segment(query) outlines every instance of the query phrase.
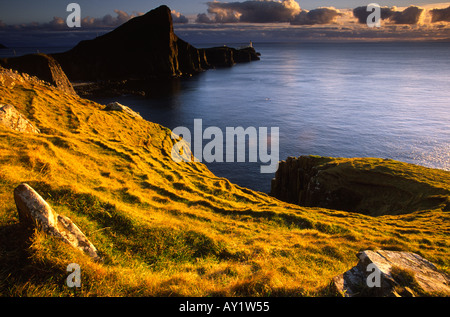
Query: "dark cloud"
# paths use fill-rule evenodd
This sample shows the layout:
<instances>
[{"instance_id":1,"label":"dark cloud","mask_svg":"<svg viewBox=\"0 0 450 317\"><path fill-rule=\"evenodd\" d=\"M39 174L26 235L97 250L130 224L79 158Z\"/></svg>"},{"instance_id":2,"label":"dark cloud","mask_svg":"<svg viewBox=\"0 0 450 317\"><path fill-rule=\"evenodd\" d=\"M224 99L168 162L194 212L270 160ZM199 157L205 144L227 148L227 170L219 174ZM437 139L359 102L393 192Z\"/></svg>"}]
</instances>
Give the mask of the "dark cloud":
<instances>
[{"instance_id":1,"label":"dark cloud","mask_svg":"<svg viewBox=\"0 0 450 317\"><path fill-rule=\"evenodd\" d=\"M178 24L184 24L189 23L189 21L187 17L178 12L174 10L171 11L171 12L173 23Z\"/></svg>"},{"instance_id":2,"label":"dark cloud","mask_svg":"<svg viewBox=\"0 0 450 317\"><path fill-rule=\"evenodd\" d=\"M296 15L300 13L300 7L295 0L271 1L266 1L248 0L250 1L238 2L208 2L208 12L211 16L210 18L204 14L198 14L196 22L201 23L235 23L239 22L252 23L265 23L286 22L290 22Z\"/></svg>"},{"instance_id":3,"label":"dark cloud","mask_svg":"<svg viewBox=\"0 0 450 317\"><path fill-rule=\"evenodd\" d=\"M367 11L367 6L362 6L354 9L353 10L353 14L356 19L357 17L358 22L362 24L366 24L368 16L373 12L371 11ZM381 19L384 20L390 18L392 15L392 9L387 7L381 7Z\"/></svg>"},{"instance_id":4,"label":"dark cloud","mask_svg":"<svg viewBox=\"0 0 450 317\"><path fill-rule=\"evenodd\" d=\"M450 22L450 5L449 7L442 9L432 9L430 12L432 17L431 21L432 23L437 22Z\"/></svg>"},{"instance_id":5,"label":"dark cloud","mask_svg":"<svg viewBox=\"0 0 450 317\"><path fill-rule=\"evenodd\" d=\"M420 8L416 6L410 6L402 11L397 11L397 7L388 8L390 7L381 7L381 20L388 20L396 24L417 24L419 21L424 9ZM358 7L353 10L353 14L358 20L358 22L363 24L367 23L367 18L373 11L367 11L367 6L361 6L363 7Z\"/></svg>"},{"instance_id":6,"label":"dark cloud","mask_svg":"<svg viewBox=\"0 0 450 317\"><path fill-rule=\"evenodd\" d=\"M328 24L334 22L337 17L343 15L339 11L334 8L319 8L309 11L301 11L291 22L292 25L309 25L324 24Z\"/></svg>"},{"instance_id":7,"label":"dark cloud","mask_svg":"<svg viewBox=\"0 0 450 317\"><path fill-rule=\"evenodd\" d=\"M402 11L393 11L390 20L396 24L417 24L419 21L421 16L424 11L425 10L416 6L409 6L409 7Z\"/></svg>"},{"instance_id":8,"label":"dark cloud","mask_svg":"<svg viewBox=\"0 0 450 317\"><path fill-rule=\"evenodd\" d=\"M196 19L196 23L207 24L213 23L213 22L208 16L206 13L201 13L199 14L198 14Z\"/></svg>"},{"instance_id":9,"label":"dark cloud","mask_svg":"<svg viewBox=\"0 0 450 317\"><path fill-rule=\"evenodd\" d=\"M112 15L108 14L100 18L84 17L81 21L81 29L94 29L113 28L118 26L137 16L144 14L142 13L137 13L129 14L124 11L120 10L113 10L117 15L113 17ZM29 31L36 30L48 31L61 30L66 30L71 29L67 26L65 18L59 17L54 17L52 21L45 23L39 23L35 22L23 24L9 25L4 23L0 23L0 29L13 31L16 30L25 30Z\"/></svg>"}]
</instances>

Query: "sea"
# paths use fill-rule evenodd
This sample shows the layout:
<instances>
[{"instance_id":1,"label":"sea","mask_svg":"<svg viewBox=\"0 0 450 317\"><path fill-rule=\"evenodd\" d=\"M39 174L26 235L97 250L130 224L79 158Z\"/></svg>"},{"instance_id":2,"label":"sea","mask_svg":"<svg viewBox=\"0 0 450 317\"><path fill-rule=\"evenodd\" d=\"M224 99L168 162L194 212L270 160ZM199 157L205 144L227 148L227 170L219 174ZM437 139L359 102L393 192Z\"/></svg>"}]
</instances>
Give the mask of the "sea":
<instances>
[{"instance_id":1,"label":"sea","mask_svg":"<svg viewBox=\"0 0 450 317\"><path fill-rule=\"evenodd\" d=\"M296 43L252 43L261 56L261 60L225 68L212 69L189 78L173 80L166 89L158 89L154 96L147 98L129 95L111 98L98 98L94 100L104 104L116 101L137 111L146 119L172 129L183 126L190 130L194 139L194 119L202 119L202 129L217 127L225 136L227 127L260 128L278 128L279 134L278 139L279 151L277 160L284 160L290 156L313 155L340 157L368 157L387 158L434 168L450 170L450 42L319 42L309 43L300 42ZM244 162L204 162L213 173L241 186L268 193L274 173L261 173L262 159L252 163L248 154ZM207 43L196 47L218 46L224 43ZM203 147L212 140L202 139ZM273 136L268 147L269 153L274 140ZM227 44L236 47L243 43ZM248 140L248 150L252 140Z\"/></svg>"}]
</instances>

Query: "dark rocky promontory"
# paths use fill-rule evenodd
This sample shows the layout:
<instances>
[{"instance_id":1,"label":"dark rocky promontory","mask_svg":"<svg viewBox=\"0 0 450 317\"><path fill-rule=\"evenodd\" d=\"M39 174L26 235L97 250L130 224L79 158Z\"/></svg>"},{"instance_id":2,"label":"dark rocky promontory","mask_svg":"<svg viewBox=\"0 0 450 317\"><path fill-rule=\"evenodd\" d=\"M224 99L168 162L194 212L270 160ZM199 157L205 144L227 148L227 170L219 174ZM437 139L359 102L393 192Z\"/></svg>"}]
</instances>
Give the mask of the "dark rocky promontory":
<instances>
[{"instance_id":1,"label":"dark rocky promontory","mask_svg":"<svg viewBox=\"0 0 450 317\"><path fill-rule=\"evenodd\" d=\"M36 76L40 79L45 81L66 92L71 94L75 94L75 91L73 87L58 62L53 58L45 54L30 54L24 56L0 59L0 66L1 66L7 69L12 69L22 73L26 73L32 76Z\"/></svg>"},{"instance_id":2,"label":"dark rocky promontory","mask_svg":"<svg viewBox=\"0 0 450 317\"><path fill-rule=\"evenodd\" d=\"M66 52L52 55L60 64L71 81L92 81L131 80L146 80L158 78L170 78L191 75L216 66L230 66L235 63L260 59L253 48L238 50L226 47L207 49L198 49L176 36L174 32L171 11L167 6L161 6L143 15L132 19L110 32L95 39L81 42L74 48Z\"/></svg>"},{"instance_id":3,"label":"dark rocky promontory","mask_svg":"<svg viewBox=\"0 0 450 317\"><path fill-rule=\"evenodd\" d=\"M0 49L5 49L8 48L0 43Z\"/></svg>"},{"instance_id":4,"label":"dark rocky promontory","mask_svg":"<svg viewBox=\"0 0 450 317\"><path fill-rule=\"evenodd\" d=\"M367 214L372 216L402 214L423 210L450 210L450 173L447 171L423 167L387 159L369 158L335 158L312 156L302 156L298 157L290 157L285 161L280 162L279 167L272 182L271 195L281 200L307 207L318 207Z\"/></svg>"}]
</instances>

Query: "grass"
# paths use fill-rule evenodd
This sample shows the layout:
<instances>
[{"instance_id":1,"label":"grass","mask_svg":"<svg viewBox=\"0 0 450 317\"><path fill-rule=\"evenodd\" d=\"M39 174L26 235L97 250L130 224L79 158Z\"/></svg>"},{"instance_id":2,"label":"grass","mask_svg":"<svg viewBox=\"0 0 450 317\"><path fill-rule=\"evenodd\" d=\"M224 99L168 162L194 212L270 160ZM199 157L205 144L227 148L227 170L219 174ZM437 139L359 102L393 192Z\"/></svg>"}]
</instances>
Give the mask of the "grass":
<instances>
[{"instance_id":1,"label":"grass","mask_svg":"<svg viewBox=\"0 0 450 317\"><path fill-rule=\"evenodd\" d=\"M317 208L307 208L281 202L265 194L240 187L214 175L201 163L174 163L169 156L173 145L168 128L115 111L107 113L100 104L63 93L39 82L25 81L12 87L0 86L0 103L13 105L37 125L42 132L38 135L23 134L0 127L0 295L5 296L334 296L328 286L333 277L353 267L357 263L356 252L367 249L383 249L413 251L435 263L441 271L450 272L450 247L448 241L450 216L441 210L422 210L407 214L371 217L360 214ZM71 218L99 250L104 262L95 262L85 255L68 247L63 242L39 232L25 233L20 226L12 194L15 187L23 182L30 184L59 213ZM76 291L65 286L66 268L69 263L78 263L81 268L82 287ZM414 173L415 167L407 164L396 164L395 173ZM368 159L367 164L377 164Z\"/></svg>"}]
</instances>

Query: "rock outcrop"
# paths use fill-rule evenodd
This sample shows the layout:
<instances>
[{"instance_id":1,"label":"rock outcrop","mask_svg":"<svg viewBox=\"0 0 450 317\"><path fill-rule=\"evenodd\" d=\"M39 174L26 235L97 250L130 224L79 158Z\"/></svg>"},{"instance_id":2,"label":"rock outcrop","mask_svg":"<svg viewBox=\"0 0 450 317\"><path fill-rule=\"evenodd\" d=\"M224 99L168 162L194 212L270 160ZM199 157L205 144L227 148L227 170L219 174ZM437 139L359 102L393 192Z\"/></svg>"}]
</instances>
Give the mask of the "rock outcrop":
<instances>
[{"instance_id":1,"label":"rock outcrop","mask_svg":"<svg viewBox=\"0 0 450 317\"><path fill-rule=\"evenodd\" d=\"M65 92L71 94L76 94L72 85L59 64L53 57L45 54L30 54L24 56L0 59L0 65L8 69L12 69L22 73L26 73L32 76L35 76L42 80L47 82Z\"/></svg>"},{"instance_id":2,"label":"rock outcrop","mask_svg":"<svg viewBox=\"0 0 450 317\"><path fill-rule=\"evenodd\" d=\"M128 107L121 104L117 102L114 102L107 105L104 110L109 111L119 111L124 112L134 117L138 118L142 118L139 113L138 113L134 111Z\"/></svg>"},{"instance_id":3,"label":"rock outcrop","mask_svg":"<svg viewBox=\"0 0 450 317\"><path fill-rule=\"evenodd\" d=\"M216 67L227 67L232 66L237 63L242 63L254 61L259 60L258 53L255 52L254 48L251 47L239 49L232 48L224 46L225 47L217 47L204 49L205 54L208 64L212 65Z\"/></svg>"},{"instance_id":4,"label":"rock outcrop","mask_svg":"<svg viewBox=\"0 0 450 317\"><path fill-rule=\"evenodd\" d=\"M450 276L438 270L435 265L417 254L409 252L391 251L383 250L375 251L368 250L360 252L357 256L360 259L357 265L350 270L333 278L332 285L337 292L342 296L349 297L366 296L383 297L404 297L437 295L438 296L450 296Z\"/></svg>"},{"instance_id":5,"label":"rock outcrop","mask_svg":"<svg viewBox=\"0 0 450 317\"><path fill-rule=\"evenodd\" d=\"M450 210L450 172L427 168L391 160L365 158L359 159L332 158L313 156L301 156L297 158L291 157L281 162L271 185L271 195L281 200L307 207L317 207L361 213L375 216L387 214L401 214L424 210L440 209L446 211ZM437 182L438 178L443 180Z\"/></svg>"},{"instance_id":6,"label":"rock outcrop","mask_svg":"<svg viewBox=\"0 0 450 317\"><path fill-rule=\"evenodd\" d=\"M30 133L40 133L40 130L36 127L12 105L0 105L0 124L10 129L21 132Z\"/></svg>"},{"instance_id":7,"label":"rock outcrop","mask_svg":"<svg viewBox=\"0 0 450 317\"><path fill-rule=\"evenodd\" d=\"M0 49L5 49L8 48L0 43Z\"/></svg>"},{"instance_id":8,"label":"rock outcrop","mask_svg":"<svg viewBox=\"0 0 450 317\"><path fill-rule=\"evenodd\" d=\"M27 228L38 228L49 234L57 237L67 243L87 254L95 260L99 260L100 258L95 247L86 237L76 225L67 217L57 214L43 198L32 188L26 184L20 184L14 191L14 198L19 216L20 223Z\"/></svg>"},{"instance_id":9,"label":"rock outcrop","mask_svg":"<svg viewBox=\"0 0 450 317\"><path fill-rule=\"evenodd\" d=\"M71 81L92 81L90 82L117 80L148 80L156 78L170 78L191 75L215 66L237 62L254 60L259 58L252 47L241 52L230 48L223 48L219 54L216 49L208 50L196 48L176 36L174 32L171 11L167 6L161 6L143 15L132 19L110 32L91 40L83 41L69 51L52 55L60 64Z\"/></svg>"}]
</instances>

